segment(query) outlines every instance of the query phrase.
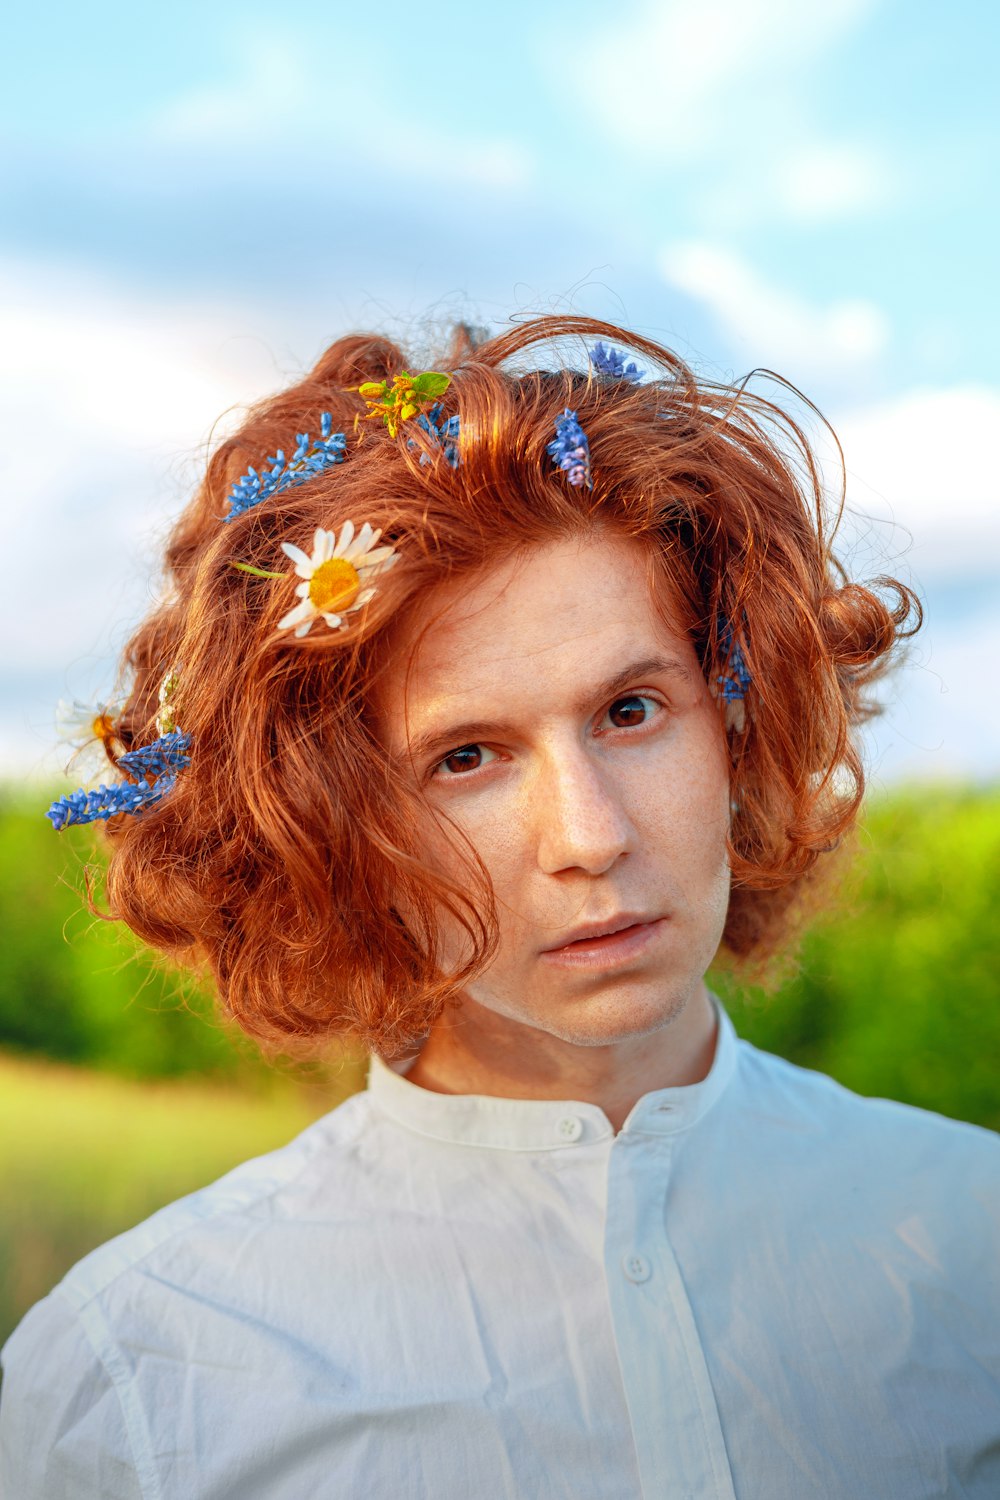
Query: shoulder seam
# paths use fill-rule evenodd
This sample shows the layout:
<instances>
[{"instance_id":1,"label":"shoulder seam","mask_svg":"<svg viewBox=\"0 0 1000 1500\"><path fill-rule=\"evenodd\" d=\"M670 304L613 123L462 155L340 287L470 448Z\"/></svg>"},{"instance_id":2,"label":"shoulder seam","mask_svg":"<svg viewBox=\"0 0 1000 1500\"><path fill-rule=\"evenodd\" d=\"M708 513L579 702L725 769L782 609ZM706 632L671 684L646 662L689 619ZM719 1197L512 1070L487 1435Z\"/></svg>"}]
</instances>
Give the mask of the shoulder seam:
<instances>
[{"instance_id":1,"label":"shoulder seam","mask_svg":"<svg viewBox=\"0 0 1000 1500\"><path fill-rule=\"evenodd\" d=\"M160 1214L164 1214L188 1200L210 1192L217 1184L211 1183L167 1204L136 1225L94 1249L91 1256L106 1250L110 1263L105 1274L97 1280L80 1286L77 1273L90 1257L86 1257L71 1268L53 1290L59 1291L63 1300L81 1316L120 1276L139 1267L173 1238L196 1223L204 1223L253 1204L262 1204L296 1181L308 1167L321 1148L320 1129L326 1117L320 1117L284 1147L237 1165L230 1171L238 1172L253 1161L264 1160L270 1155L286 1150L304 1135L315 1130L317 1137L304 1148L304 1156L295 1170L279 1182L268 1184L268 1189L247 1195L230 1192L215 1201L203 1212L196 1206L181 1224L168 1228L133 1258L127 1260L116 1258L112 1250L116 1240L129 1235ZM346 1136L345 1141L353 1141L360 1132L360 1123ZM229 1172L216 1182L224 1181Z\"/></svg>"},{"instance_id":2,"label":"shoulder seam","mask_svg":"<svg viewBox=\"0 0 1000 1500\"><path fill-rule=\"evenodd\" d=\"M147 1428L140 1408L134 1400L127 1398L122 1386L127 1384L130 1377L122 1368L113 1348L102 1349L91 1324L99 1316L92 1302L78 1308L67 1296L60 1296L70 1313L77 1321L91 1351L105 1373L118 1401L136 1477L143 1500L162 1500L162 1490L151 1455ZM52 1290L53 1297L61 1292L61 1285ZM101 1319L101 1332L108 1333Z\"/></svg>"}]
</instances>

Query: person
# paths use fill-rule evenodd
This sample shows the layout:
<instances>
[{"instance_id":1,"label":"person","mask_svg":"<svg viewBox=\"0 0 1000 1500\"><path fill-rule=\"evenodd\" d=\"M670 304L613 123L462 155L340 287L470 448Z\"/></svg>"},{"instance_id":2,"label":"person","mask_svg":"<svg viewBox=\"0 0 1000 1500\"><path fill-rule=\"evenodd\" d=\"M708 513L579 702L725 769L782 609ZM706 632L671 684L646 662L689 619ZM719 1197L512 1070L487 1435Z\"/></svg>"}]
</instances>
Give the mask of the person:
<instances>
[{"instance_id":1,"label":"person","mask_svg":"<svg viewBox=\"0 0 1000 1500\"><path fill-rule=\"evenodd\" d=\"M377 335L339 338L300 383L258 406L218 449L166 549L169 590L127 648L124 705L100 730L121 779L53 804L54 826L108 819L110 911L165 954L210 969L225 1010L267 1048L361 1040L371 1055L367 1086L285 1146L163 1210L88 1256L26 1316L5 1348L1 1417L6 1495L139 1500L331 1496L622 1500L627 1496L848 1500L1000 1495L1000 1146L993 1133L884 1100L867 1099L743 1042L704 976L718 955L748 975L786 951L855 825L865 784L857 728L876 707L872 691L920 620L920 603L904 583L852 581L836 555L823 486L805 432L777 402L698 378L665 347L603 322L548 316L483 342L461 328L442 369L413 373L401 351Z\"/></svg>"}]
</instances>

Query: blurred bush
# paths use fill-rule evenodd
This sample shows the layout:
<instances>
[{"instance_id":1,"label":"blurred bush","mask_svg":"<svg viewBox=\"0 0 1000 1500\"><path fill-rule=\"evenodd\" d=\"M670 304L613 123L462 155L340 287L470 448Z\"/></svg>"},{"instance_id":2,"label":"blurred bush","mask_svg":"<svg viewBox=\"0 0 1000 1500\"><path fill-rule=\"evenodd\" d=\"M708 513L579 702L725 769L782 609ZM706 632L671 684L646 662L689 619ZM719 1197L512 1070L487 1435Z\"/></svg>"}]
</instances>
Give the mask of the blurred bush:
<instances>
[{"instance_id":1,"label":"blurred bush","mask_svg":"<svg viewBox=\"0 0 1000 1500\"><path fill-rule=\"evenodd\" d=\"M0 1049L77 1063L136 1078L202 1075L250 1078L264 1070L255 1047L233 1027L219 1023L211 997L197 985L166 969L120 925L92 916L85 903L86 873L98 878L98 902L103 858L100 835L91 825L57 835L45 818L46 795L0 787L0 921L4 935L4 962L0 968Z\"/></svg>"},{"instance_id":2,"label":"blurred bush","mask_svg":"<svg viewBox=\"0 0 1000 1500\"><path fill-rule=\"evenodd\" d=\"M1000 789L934 786L896 790L868 801L857 845L856 871L846 901L824 915L806 938L799 970L774 998L740 990L723 972L710 975L742 1034L759 1046L830 1074L861 1093L885 1095L1000 1129L1000 929L994 913L1000 890ZM249 1040L215 1022L210 997L164 972L120 927L91 917L82 901L85 862L98 860L90 827L56 835L44 817L45 798L0 793L0 914L5 934L4 962L0 968L0 1049L33 1053L137 1078L206 1074L222 1078L260 1079L266 1070Z\"/></svg>"},{"instance_id":3,"label":"blurred bush","mask_svg":"<svg viewBox=\"0 0 1000 1500\"><path fill-rule=\"evenodd\" d=\"M888 1097L1000 1130L1000 927L995 916L1000 889L1000 789L933 785L898 789L868 801L858 839L855 867L846 900L815 923L803 946L799 971L773 999L738 991L725 976L712 976L740 1034L764 1049L829 1074L858 1093Z\"/></svg>"},{"instance_id":4,"label":"blurred bush","mask_svg":"<svg viewBox=\"0 0 1000 1500\"><path fill-rule=\"evenodd\" d=\"M43 817L45 797L0 794L0 912L4 933L4 962L0 968L0 1122L0 1340L77 1259L99 1243L256 1153L281 1145L308 1121L365 1084L360 1054L313 1073L266 1067L248 1041L213 1022L210 998L168 976L119 929L92 918L81 901L84 867L96 844L88 828L56 836ZM744 1038L804 1065L820 1069L862 1093L884 1095L1000 1129L1000 930L993 912L1000 892L1000 791L936 787L898 791L868 802L857 848L856 870L844 903L822 916L805 943L799 969L774 998L740 990L721 972L710 976Z\"/></svg>"}]
</instances>

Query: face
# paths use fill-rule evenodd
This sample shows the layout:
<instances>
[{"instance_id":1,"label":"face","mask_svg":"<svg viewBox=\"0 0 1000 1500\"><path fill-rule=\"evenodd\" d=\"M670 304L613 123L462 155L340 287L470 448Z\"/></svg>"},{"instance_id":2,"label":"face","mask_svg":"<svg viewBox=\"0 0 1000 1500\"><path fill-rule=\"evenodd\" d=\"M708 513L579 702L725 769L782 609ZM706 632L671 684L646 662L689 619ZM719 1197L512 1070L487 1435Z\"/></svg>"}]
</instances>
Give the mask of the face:
<instances>
[{"instance_id":1,"label":"face","mask_svg":"<svg viewBox=\"0 0 1000 1500\"><path fill-rule=\"evenodd\" d=\"M496 958L466 992L476 1006L568 1042L593 1047L647 1034L674 1019L697 994L721 939L731 886L725 843L729 820L728 758L718 714L688 637L678 628L666 628L649 592L647 552L637 542L606 535L545 545L479 578L442 587L397 643L380 702L381 733L426 797L426 840L431 859L452 875L457 862L446 819L464 831L489 872L498 905L501 938ZM443 931L449 963L463 953L459 934L445 923Z\"/></svg>"}]
</instances>

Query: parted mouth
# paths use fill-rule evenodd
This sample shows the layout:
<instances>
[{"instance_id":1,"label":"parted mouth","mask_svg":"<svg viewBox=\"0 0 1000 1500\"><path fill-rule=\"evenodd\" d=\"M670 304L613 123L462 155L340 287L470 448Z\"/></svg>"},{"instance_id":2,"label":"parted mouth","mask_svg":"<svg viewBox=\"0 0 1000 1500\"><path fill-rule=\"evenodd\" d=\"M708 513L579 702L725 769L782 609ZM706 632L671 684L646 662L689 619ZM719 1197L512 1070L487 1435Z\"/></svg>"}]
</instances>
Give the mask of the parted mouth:
<instances>
[{"instance_id":1,"label":"parted mouth","mask_svg":"<svg viewBox=\"0 0 1000 1500\"><path fill-rule=\"evenodd\" d=\"M603 921L579 926L571 931L558 943L542 951L551 952L558 951L577 943L581 943L612 935L634 926L645 924L658 920L656 914L646 913L623 912L611 916Z\"/></svg>"}]
</instances>

